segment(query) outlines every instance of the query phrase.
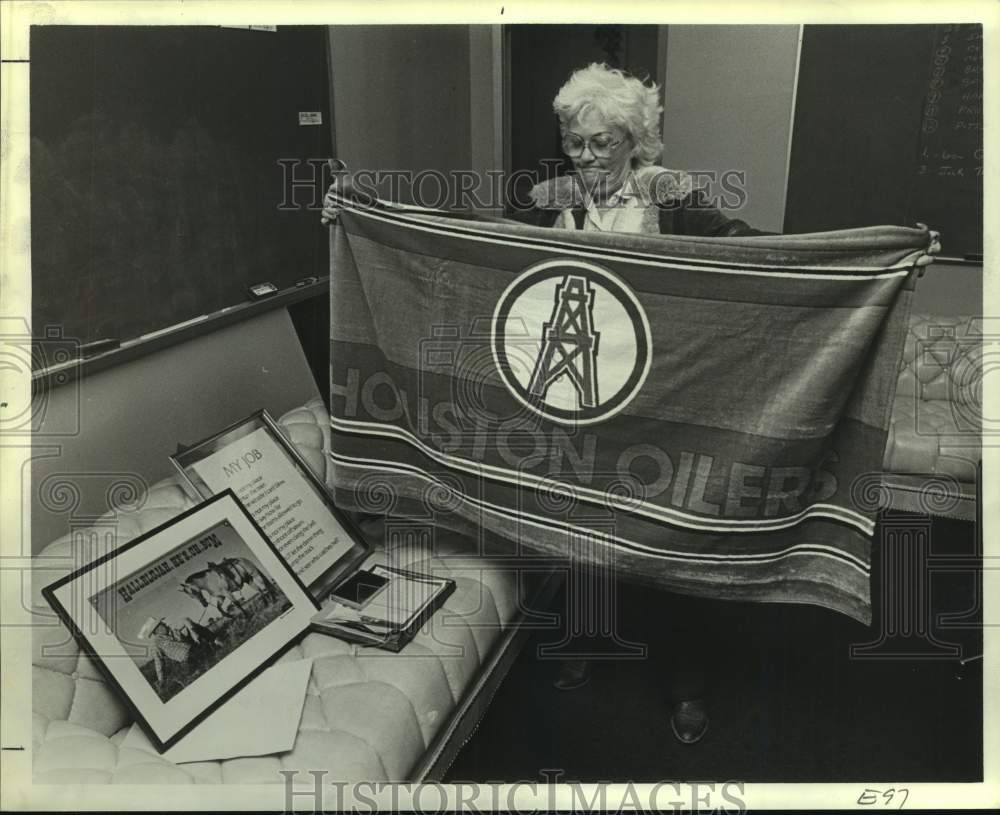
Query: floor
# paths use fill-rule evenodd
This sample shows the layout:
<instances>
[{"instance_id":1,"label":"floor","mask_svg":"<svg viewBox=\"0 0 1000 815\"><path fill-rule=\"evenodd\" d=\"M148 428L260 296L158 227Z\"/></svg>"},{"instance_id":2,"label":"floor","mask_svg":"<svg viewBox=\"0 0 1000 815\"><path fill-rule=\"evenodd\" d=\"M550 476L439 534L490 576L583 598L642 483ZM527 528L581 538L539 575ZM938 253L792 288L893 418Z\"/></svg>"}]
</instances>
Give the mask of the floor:
<instances>
[{"instance_id":1,"label":"floor","mask_svg":"<svg viewBox=\"0 0 1000 815\"><path fill-rule=\"evenodd\" d=\"M619 606L618 629L627 639L660 646L669 663L669 639L657 621L695 619L711 639L710 731L698 745L680 745L670 732L664 662L652 658L595 660L591 683L573 692L551 687L559 662L538 657L538 646L559 639L558 631L538 632L523 650L480 725L451 768L447 781L547 780L541 771L562 771L561 781L739 780L744 781L973 781L982 779L982 660L960 666L956 658L850 658L849 646L872 641L881 624L877 618L872 630L836 613L813 607L735 604L666 595L651 589L630 586ZM931 594L936 612L967 609L977 581L971 573L935 575ZM935 521L931 541L934 554L968 551L974 544L968 523ZM979 630L934 629L938 641L959 643L966 658L982 653Z\"/></svg>"}]
</instances>

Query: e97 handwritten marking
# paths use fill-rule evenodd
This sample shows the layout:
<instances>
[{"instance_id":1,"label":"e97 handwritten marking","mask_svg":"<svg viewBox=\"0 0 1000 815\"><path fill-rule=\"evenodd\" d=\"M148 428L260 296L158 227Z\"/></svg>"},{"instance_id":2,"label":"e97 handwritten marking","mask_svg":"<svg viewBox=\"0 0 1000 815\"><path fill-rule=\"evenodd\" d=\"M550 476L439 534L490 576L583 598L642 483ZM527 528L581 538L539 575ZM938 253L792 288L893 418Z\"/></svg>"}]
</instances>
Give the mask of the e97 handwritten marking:
<instances>
[{"instance_id":1,"label":"e97 handwritten marking","mask_svg":"<svg viewBox=\"0 0 1000 815\"><path fill-rule=\"evenodd\" d=\"M885 790L879 790L866 788L857 800L857 804L861 806L874 806L889 807L895 805L897 809L902 809L908 799L909 791L907 788L889 788Z\"/></svg>"}]
</instances>

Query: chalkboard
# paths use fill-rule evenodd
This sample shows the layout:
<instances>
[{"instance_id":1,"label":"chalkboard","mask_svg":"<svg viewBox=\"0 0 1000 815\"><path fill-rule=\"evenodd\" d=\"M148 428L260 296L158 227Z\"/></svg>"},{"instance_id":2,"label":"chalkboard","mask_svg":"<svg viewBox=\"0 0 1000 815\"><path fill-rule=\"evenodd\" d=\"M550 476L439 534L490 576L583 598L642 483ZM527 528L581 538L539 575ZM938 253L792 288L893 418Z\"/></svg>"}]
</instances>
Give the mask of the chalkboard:
<instances>
[{"instance_id":1,"label":"chalkboard","mask_svg":"<svg viewBox=\"0 0 1000 815\"><path fill-rule=\"evenodd\" d=\"M33 333L39 338L55 330L82 343L111 338L125 340L246 301L248 286L265 280L285 288L303 277L328 273L327 236L312 205L323 178L312 169L332 153L325 27L279 27L274 31L210 26L188 27L41 26L32 28L30 79ZM316 187L289 185L290 172L299 180L317 177ZM319 114L305 119L322 124L300 124L299 112Z\"/></svg>"},{"instance_id":2,"label":"chalkboard","mask_svg":"<svg viewBox=\"0 0 1000 815\"><path fill-rule=\"evenodd\" d=\"M910 225L920 221L941 232L944 256L981 256L983 227L982 132L982 28L979 24L943 25L878 25L806 26L803 33L785 214L784 232L807 232L887 223Z\"/></svg>"}]
</instances>

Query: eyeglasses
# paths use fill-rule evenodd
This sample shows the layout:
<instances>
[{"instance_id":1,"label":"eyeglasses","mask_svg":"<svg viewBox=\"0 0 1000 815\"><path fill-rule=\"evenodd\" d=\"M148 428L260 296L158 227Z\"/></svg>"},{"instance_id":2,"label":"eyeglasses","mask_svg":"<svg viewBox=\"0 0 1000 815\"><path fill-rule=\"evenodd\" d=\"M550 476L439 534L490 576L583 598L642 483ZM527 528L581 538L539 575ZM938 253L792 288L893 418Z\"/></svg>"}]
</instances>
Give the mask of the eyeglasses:
<instances>
[{"instance_id":1,"label":"eyeglasses","mask_svg":"<svg viewBox=\"0 0 1000 815\"><path fill-rule=\"evenodd\" d=\"M602 132L592 135L588 141L575 133L567 132L562 139L562 148L567 157L574 158L581 157L584 151L588 147L594 156L600 158L608 158L614 149L622 143L625 139L616 139L611 132Z\"/></svg>"}]
</instances>

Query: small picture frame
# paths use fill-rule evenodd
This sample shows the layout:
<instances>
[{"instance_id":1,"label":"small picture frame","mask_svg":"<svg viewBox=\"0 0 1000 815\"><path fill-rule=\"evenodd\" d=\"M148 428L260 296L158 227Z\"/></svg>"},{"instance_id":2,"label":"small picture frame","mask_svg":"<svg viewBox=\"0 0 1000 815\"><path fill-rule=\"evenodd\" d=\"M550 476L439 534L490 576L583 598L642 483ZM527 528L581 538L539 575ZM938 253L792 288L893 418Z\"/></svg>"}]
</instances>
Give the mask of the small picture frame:
<instances>
[{"instance_id":1,"label":"small picture frame","mask_svg":"<svg viewBox=\"0 0 1000 815\"><path fill-rule=\"evenodd\" d=\"M271 662L307 628L318 605L232 491L228 489L174 519L43 589L44 597L130 707L137 721L160 752L169 748Z\"/></svg>"},{"instance_id":2,"label":"small picture frame","mask_svg":"<svg viewBox=\"0 0 1000 815\"><path fill-rule=\"evenodd\" d=\"M352 576L321 602L322 609L312 618L312 630L343 639L395 652L402 649L455 590L457 584L451 579L382 564L374 564L370 569ZM371 593L362 600L355 599L354 587L367 583L379 583L378 590Z\"/></svg>"},{"instance_id":3,"label":"small picture frame","mask_svg":"<svg viewBox=\"0 0 1000 815\"><path fill-rule=\"evenodd\" d=\"M369 555L370 551L362 533L347 514L335 505L329 492L266 410L260 410L208 438L182 450L170 457L187 491L198 501L230 488L274 543L281 555L317 600Z\"/></svg>"}]
</instances>

